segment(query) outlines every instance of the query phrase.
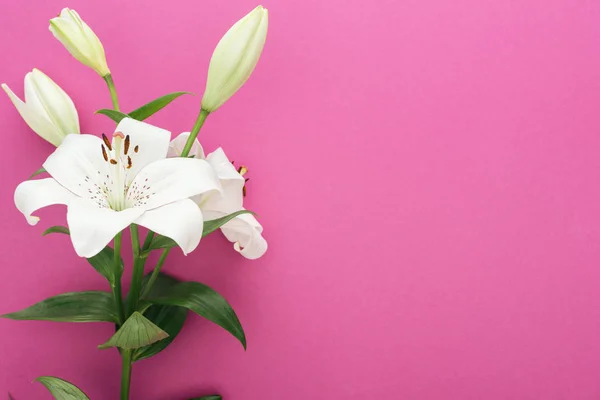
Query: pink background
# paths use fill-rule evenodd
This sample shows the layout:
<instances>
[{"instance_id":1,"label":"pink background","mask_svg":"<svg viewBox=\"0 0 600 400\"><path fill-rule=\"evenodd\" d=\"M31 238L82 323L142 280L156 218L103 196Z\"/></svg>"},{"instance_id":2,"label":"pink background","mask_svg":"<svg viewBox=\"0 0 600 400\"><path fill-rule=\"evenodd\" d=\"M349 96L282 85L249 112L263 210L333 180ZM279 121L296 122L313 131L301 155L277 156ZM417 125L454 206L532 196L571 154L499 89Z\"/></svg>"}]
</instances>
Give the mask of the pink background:
<instances>
[{"instance_id":1,"label":"pink background","mask_svg":"<svg viewBox=\"0 0 600 400\"><path fill-rule=\"evenodd\" d=\"M200 135L208 151L222 144L232 159L250 167L247 206L259 213L271 248L263 259L253 262L239 257L221 235L211 236L188 258L175 251L166 269L180 278L205 282L221 292L234 306L249 336L247 353L228 333L193 315L175 344L158 356L135 365L132 399L178 400L218 391L228 400L291 399L544 400L600 398L600 118L600 2L589 0L317 0L264 0L270 11L269 37L262 59L248 84L208 121ZM112 132L112 122L92 112L111 105L104 83L93 71L77 63L48 32L47 23L66 4L78 10L103 40L125 112L170 91L187 90L202 94L211 50L228 27L256 5L255 0L205 1L194 0L64 1L4 1L0 21L0 78L21 95L23 75L36 66L56 80L76 100L84 132ZM0 313L10 312L64 291L108 289L102 278L75 254L65 236L40 237L46 227L64 222L64 207L43 210L40 225L30 228L11 202L14 188L42 163L53 148L30 132L4 94L0 95L3 140L0 231L2 269ZM16 400L51 398L40 384L30 382L39 375L56 375L76 383L95 400L117 398L120 362L116 352L96 350L114 329L108 324L69 324L0 320L0 396L11 390ZM150 121L177 133L192 128L200 97L181 98Z\"/></svg>"}]
</instances>

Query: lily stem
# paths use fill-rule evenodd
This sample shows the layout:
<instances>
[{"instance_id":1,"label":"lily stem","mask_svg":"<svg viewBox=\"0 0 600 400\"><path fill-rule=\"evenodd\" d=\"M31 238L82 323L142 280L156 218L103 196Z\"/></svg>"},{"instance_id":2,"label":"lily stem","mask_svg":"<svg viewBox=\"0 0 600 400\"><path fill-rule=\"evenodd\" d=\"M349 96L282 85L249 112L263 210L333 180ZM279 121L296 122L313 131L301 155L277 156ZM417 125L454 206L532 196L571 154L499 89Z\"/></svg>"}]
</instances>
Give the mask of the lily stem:
<instances>
[{"instance_id":1,"label":"lily stem","mask_svg":"<svg viewBox=\"0 0 600 400\"><path fill-rule=\"evenodd\" d=\"M132 276L132 281L130 291L128 298L128 303L127 316L129 316L136 311L141 287L143 279L145 260L140 257L140 245L138 228L136 224L131 224L130 228L131 234L134 260Z\"/></svg>"},{"instance_id":2,"label":"lily stem","mask_svg":"<svg viewBox=\"0 0 600 400\"><path fill-rule=\"evenodd\" d=\"M160 271L171 249L164 249L152 273L152 274L144 288L140 297L142 299L146 297L149 293L153 285L158 277Z\"/></svg>"},{"instance_id":3,"label":"lily stem","mask_svg":"<svg viewBox=\"0 0 600 400\"><path fill-rule=\"evenodd\" d=\"M119 232L114 239L114 269L115 277L114 282L111 286L116 305L119 320L119 324L121 324L125 321L124 314L124 309L122 297L122 291L121 282L122 270L120 253L121 247L122 232Z\"/></svg>"},{"instance_id":4,"label":"lily stem","mask_svg":"<svg viewBox=\"0 0 600 400\"><path fill-rule=\"evenodd\" d=\"M121 354L122 358L122 364L121 385L120 400L128 400L129 398L130 387L132 366L132 350L127 349L123 349Z\"/></svg>"},{"instance_id":5,"label":"lily stem","mask_svg":"<svg viewBox=\"0 0 600 400\"><path fill-rule=\"evenodd\" d=\"M202 108L193 127L193 128L190 134L182 152L180 157L187 157L189 154L196 138L206 119L210 113Z\"/></svg>"},{"instance_id":6,"label":"lily stem","mask_svg":"<svg viewBox=\"0 0 600 400\"><path fill-rule=\"evenodd\" d=\"M203 109L201 109L193 128L181 153L181 157L188 157L195 140L200 130L204 124L210 112ZM156 280L161 269L169 253L170 249L164 249L155 267L149 280L145 286L140 298L147 296ZM149 247L155 232L149 231L144 244L144 250Z\"/></svg>"},{"instance_id":7,"label":"lily stem","mask_svg":"<svg viewBox=\"0 0 600 400\"><path fill-rule=\"evenodd\" d=\"M113 107L115 111L120 111L119 107L118 98L115 86L114 81L111 74L109 74L103 77L107 84L110 93L113 106Z\"/></svg>"}]
</instances>

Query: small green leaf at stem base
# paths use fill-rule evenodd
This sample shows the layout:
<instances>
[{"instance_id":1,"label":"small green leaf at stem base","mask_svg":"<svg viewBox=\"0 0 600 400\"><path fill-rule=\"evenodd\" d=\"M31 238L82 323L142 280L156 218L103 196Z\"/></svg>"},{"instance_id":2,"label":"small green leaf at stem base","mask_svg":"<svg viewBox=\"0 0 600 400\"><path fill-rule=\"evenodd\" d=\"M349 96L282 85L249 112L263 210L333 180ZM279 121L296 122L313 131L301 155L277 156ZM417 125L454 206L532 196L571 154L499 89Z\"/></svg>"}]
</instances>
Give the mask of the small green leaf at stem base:
<instances>
[{"instance_id":1,"label":"small green leaf at stem base","mask_svg":"<svg viewBox=\"0 0 600 400\"><path fill-rule=\"evenodd\" d=\"M238 339L246 350L246 338L243 329L239 320L233 309L223 297L211 288L198 282L183 282L174 285L169 288L161 295L154 295L151 293L147 296L147 300L154 304L177 306L184 307L213 322L225 329Z\"/></svg>"},{"instance_id":2,"label":"small green leaf at stem base","mask_svg":"<svg viewBox=\"0 0 600 400\"><path fill-rule=\"evenodd\" d=\"M75 292L62 294L49 298L20 311L3 315L0 317L15 320L37 320L61 322L117 322L117 315L113 298L110 293L97 291L87 291L85 292Z\"/></svg>"},{"instance_id":3,"label":"small green leaf at stem base","mask_svg":"<svg viewBox=\"0 0 600 400\"><path fill-rule=\"evenodd\" d=\"M143 315L169 334L169 337L145 347L134 350L133 360L137 361L151 357L162 351L173 342L182 329L188 314L188 310L182 307L158 305L150 305ZM152 286L150 293L154 295L159 295L164 292L170 287L179 282L178 280L166 274L160 273ZM144 289L151 275L151 274L145 276L142 286Z\"/></svg>"},{"instance_id":4,"label":"small green leaf at stem base","mask_svg":"<svg viewBox=\"0 0 600 400\"><path fill-rule=\"evenodd\" d=\"M169 336L168 334L145 317L140 313L136 311L127 319L119 329L108 341L103 344L98 346L99 349L104 349L112 347L117 347L128 350L140 348L161 340Z\"/></svg>"},{"instance_id":5,"label":"small green leaf at stem base","mask_svg":"<svg viewBox=\"0 0 600 400\"><path fill-rule=\"evenodd\" d=\"M66 381L56 377L46 376L42 376L35 379L41 383L49 390L56 400L90 400L88 396L80 389L74 385Z\"/></svg>"},{"instance_id":6,"label":"small green leaf at stem base","mask_svg":"<svg viewBox=\"0 0 600 400\"><path fill-rule=\"evenodd\" d=\"M70 235L70 231L68 227L62 226L52 226L44 231L41 236L45 236L52 233L59 233L63 234Z\"/></svg>"}]
</instances>

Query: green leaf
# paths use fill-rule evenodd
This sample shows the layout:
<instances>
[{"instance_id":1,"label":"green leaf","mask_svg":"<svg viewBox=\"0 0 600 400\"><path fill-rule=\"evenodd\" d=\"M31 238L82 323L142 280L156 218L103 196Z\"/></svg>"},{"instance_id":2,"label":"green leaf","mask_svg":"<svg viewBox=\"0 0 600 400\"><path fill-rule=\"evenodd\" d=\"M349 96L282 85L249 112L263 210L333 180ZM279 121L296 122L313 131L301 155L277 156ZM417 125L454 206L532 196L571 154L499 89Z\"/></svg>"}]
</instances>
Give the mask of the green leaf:
<instances>
[{"instance_id":1,"label":"green leaf","mask_svg":"<svg viewBox=\"0 0 600 400\"><path fill-rule=\"evenodd\" d=\"M249 213L250 214L254 214L253 212L246 210L241 210L220 218L212 220L204 221L202 238L210 234L234 218L240 215ZM152 250L173 248L177 246L177 244L173 239L160 235L156 235L153 239L148 249L142 253L142 257L144 258L148 256Z\"/></svg>"},{"instance_id":2,"label":"green leaf","mask_svg":"<svg viewBox=\"0 0 600 400\"><path fill-rule=\"evenodd\" d=\"M63 234L70 235L70 231L68 227L62 226L52 226L44 231L42 234L42 236L44 236L53 233L59 233Z\"/></svg>"},{"instance_id":3,"label":"green leaf","mask_svg":"<svg viewBox=\"0 0 600 400\"><path fill-rule=\"evenodd\" d=\"M123 269L123 261L120 257L120 263L119 270L115 272L114 257L114 250L110 247L106 246L101 252L87 260L94 268L112 284L121 276Z\"/></svg>"},{"instance_id":4,"label":"green leaf","mask_svg":"<svg viewBox=\"0 0 600 400\"><path fill-rule=\"evenodd\" d=\"M56 377L46 376L41 376L35 380L41 383L49 390L56 400L90 400L88 396L82 391L74 385L66 381Z\"/></svg>"},{"instance_id":5,"label":"green leaf","mask_svg":"<svg viewBox=\"0 0 600 400\"><path fill-rule=\"evenodd\" d=\"M44 169L43 167L39 169L32 174L28 179L29 180L30 180L34 177L38 175L46 172L45 167Z\"/></svg>"},{"instance_id":6,"label":"green leaf","mask_svg":"<svg viewBox=\"0 0 600 400\"><path fill-rule=\"evenodd\" d=\"M206 285L196 282L183 282L174 285L166 290L162 295L148 295L147 300L154 304L169 305L184 307L213 322L222 327L229 332L240 341L245 350L246 347L246 340L244 332L240 322L234 311L227 301L218 293Z\"/></svg>"},{"instance_id":7,"label":"green leaf","mask_svg":"<svg viewBox=\"0 0 600 400\"><path fill-rule=\"evenodd\" d=\"M142 106L137 109L130 112L129 115L130 117L140 121L144 120L151 116L165 107L177 98L185 94L193 94L188 92L174 92L158 98Z\"/></svg>"},{"instance_id":8,"label":"green leaf","mask_svg":"<svg viewBox=\"0 0 600 400\"><path fill-rule=\"evenodd\" d=\"M117 316L113 298L110 293L95 291L87 291L85 292L79 292L65 293L49 298L20 311L3 315L1 317L16 320L39 320L63 322L117 322Z\"/></svg>"},{"instance_id":9,"label":"green leaf","mask_svg":"<svg viewBox=\"0 0 600 400\"><path fill-rule=\"evenodd\" d=\"M118 347L124 349L136 349L156 342L168 337L168 334L137 311L132 314L112 337L105 343L98 346L99 349L104 349L112 347Z\"/></svg>"},{"instance_id":10,"label":"green leaf","mask_svg":"<svg viewBox=\"0 0 600 400\"><path fill-rule=\"evenodd\" d=\"M203 232L202 237L205 237L219 228L234 218L240 215L249 213L250 214L255 214L248 210L241 210L236 212L235 212L220 218L212 220L205 221L203 227Z\"/></svg>"},{"instance_id":11,"label":"green leaf","mask_svg":"<svg viewBox=\"0 0 600 400\"><path fill-rule=\"evenodd\" d=\"M206 396L198 397L190 399L191 400L222 400L222 397L219 395L210 395Z\"/></svg>"},{"instance_id":12,"label":"green leaf","mask_svg":"<svg viewBox=\"0 0 600 400\"><path fill-rule=\"evenodd\" d=\"M188 314L188 310L182 307L153 305L145 312L145 316L156 325L165 331L169 336L148 346L136 349L133 355L133 360L137 361L154 356L169 346L182 329Z\"/></svg>"},{"instance_id":13,"label":"green leaf","mask_svg":"<svg viewBox=\"0 0 600 400\"><path fill-rule=\"evenodd\" d=\"M95 114L101 114L106 116L113 120L114 122L119 123L122 119L130 117L130 116L122 112L110 109L102 109L97 111L96 110Z\"/></svg>"},{"instance_id":14,"label":"green leaf","mask_svg":"<svg viewBox=\"0 0 600 400\"><path fill-rule=\"evenodd\" d=\"M188 310L182 307L158 305L152 305L144 312L144 316L169 334L169 337L145 347L140 348L135 350L133 354L133 360L137 361L154 356L170 345L182 329L188 314ZM152 287L150 293L153 295L160 295L168 288L179 282L178 280L161 272ZM146 286L151 274L146 275L142 284L142 290Z\"/></svg>"},{"instance_id":15,"label":"green leaf","mask_svg":"<svg viewBox=\"0 0 600 400\"><path fill-rule=\"evenodd\" d=\"M152 239L150 246L147 251L148 252L152 250L161 249L171 248L177 246L176 242L172 239L158 234Z\"/></svg>"}]
</instances>

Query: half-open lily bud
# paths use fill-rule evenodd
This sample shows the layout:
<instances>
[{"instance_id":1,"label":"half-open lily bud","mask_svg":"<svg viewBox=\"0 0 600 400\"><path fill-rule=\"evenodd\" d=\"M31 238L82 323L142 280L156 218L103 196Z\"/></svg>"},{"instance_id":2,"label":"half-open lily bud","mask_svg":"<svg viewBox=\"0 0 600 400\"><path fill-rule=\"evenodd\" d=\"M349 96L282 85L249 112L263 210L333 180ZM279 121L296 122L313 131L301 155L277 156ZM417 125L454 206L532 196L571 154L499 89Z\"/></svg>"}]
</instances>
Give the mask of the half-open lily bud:
<instances>
[{"instance_id":1,"label":"half-open lily bud","mask_svg":"<svg viewBox=\"0 0 600 400\"><path fill-rule=\"evenodd\" d=\"M260 5L232 26L222 38L215 49L210 62L206 87L202 102L202 108L209 112L215 111L236 92L241 88L251 75L261 55L266 38L268 26L268 10Z\"/></svg>"},{"instance_id":2,"label":"half-open lily bud","mask_svg":"<svg viewBox=\"0 0 600 400\"><path fill-rule=\"evenodd\" d=\"M73 102L66 92L46 75L36 68L25 76L25 103L5 84L1 85L26 123L40 136L55 146L59 146L64 138L69 134L80 134L78 114Z\"/></svg>"},{"instance_id":3,"label":"half-open lily bud","mask_svg":"<svg viewBox=\"0 0 600 400\"><path fill-rule=\"evenodd\" d=\"M77 60L93 69L100 75L104 77L110 73L106 60L104 49L101 42L93 31L80 17L77 12L68 8L64 8L58 16L50 20L50 30L53 34Z\"/></svg>"}]
</instances>

